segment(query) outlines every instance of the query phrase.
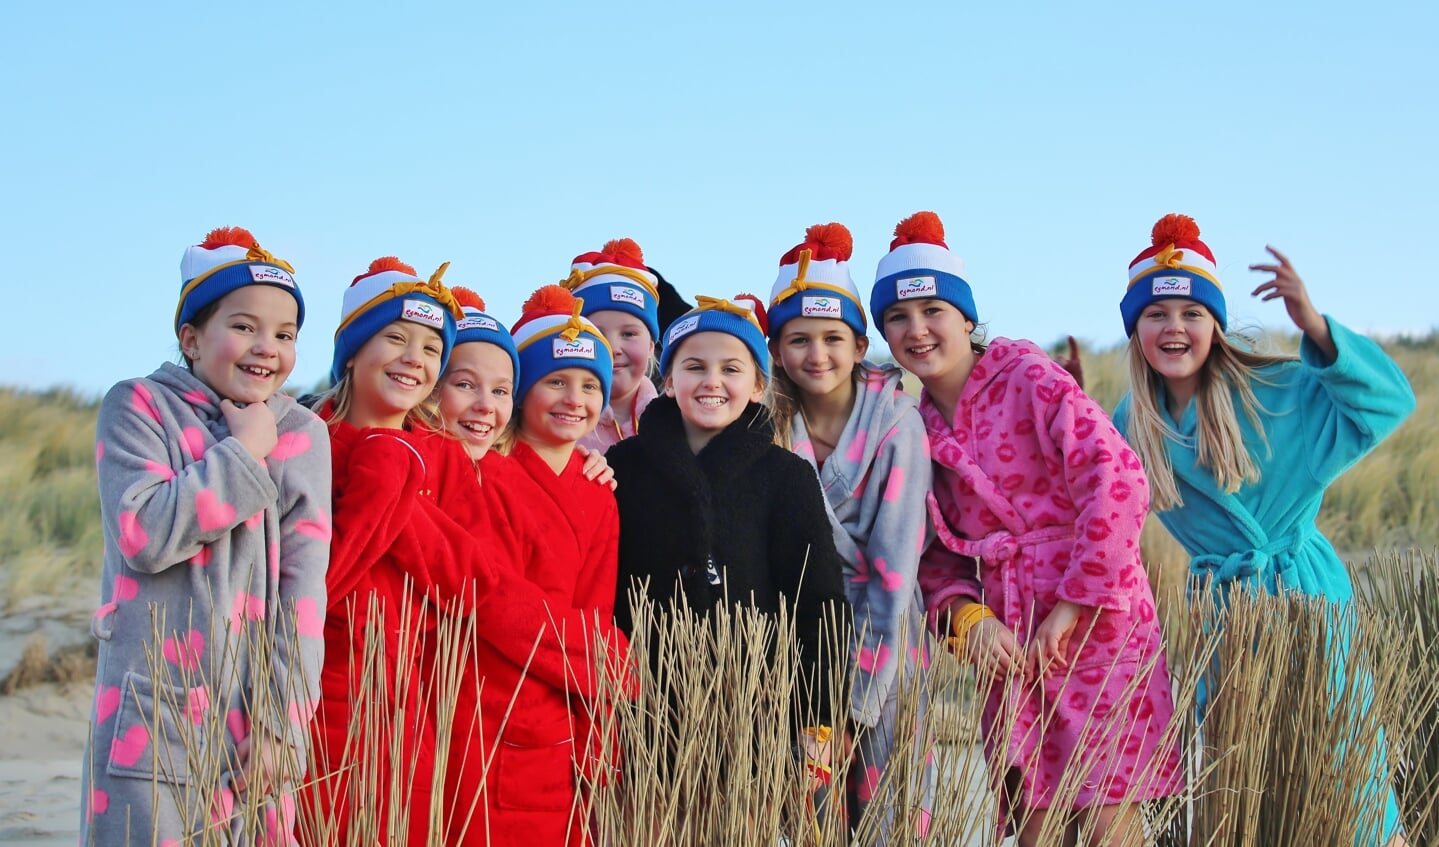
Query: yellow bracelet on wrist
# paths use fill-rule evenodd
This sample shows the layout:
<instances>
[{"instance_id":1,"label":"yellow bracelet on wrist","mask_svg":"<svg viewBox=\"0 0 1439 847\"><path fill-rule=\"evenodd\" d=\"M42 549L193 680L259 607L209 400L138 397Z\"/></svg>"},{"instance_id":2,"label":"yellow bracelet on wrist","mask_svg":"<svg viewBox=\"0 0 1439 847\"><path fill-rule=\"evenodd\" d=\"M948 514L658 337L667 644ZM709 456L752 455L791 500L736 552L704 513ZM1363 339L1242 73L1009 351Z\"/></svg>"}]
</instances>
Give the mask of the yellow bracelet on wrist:
<instances>
[{"instance_id":1,"label":"yellow bracelet on wrist","mask_svg":"<svg viewBox=\"0 0 1439 847\"><path fill-rule=\"evenodd\" d=\"M958 655L963 656L967 649L967 642L968 636L973 627L985 619L997 617L991 608L981 603L971 602L962 606L952 615L951 622L952 637L947 640L951 651Z\"/></svg>"}]
</instances>

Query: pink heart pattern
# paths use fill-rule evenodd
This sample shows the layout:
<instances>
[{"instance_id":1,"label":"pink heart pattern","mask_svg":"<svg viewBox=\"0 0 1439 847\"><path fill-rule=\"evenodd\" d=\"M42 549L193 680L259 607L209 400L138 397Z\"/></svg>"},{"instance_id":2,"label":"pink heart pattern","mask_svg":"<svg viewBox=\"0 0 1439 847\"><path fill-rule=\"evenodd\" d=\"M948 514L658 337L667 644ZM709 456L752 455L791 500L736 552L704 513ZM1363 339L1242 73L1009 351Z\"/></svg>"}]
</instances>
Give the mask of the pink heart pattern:
<instances>
[{"instance_id":1,"label":"pink heart pattern","mask_svg":"<svg viewBox=\"0 0 1439 847\"><path fill-rule=\"evenodd\" d=\"M228 729L234 742L238 744L249 735L249 721L241 709L232 709L227 714L226 721Z\"/></svg>"},{"instance_id":2,"label":"pink heart pattern","mask_svg":"<svg viewBox=\"0 0 1439 847\"><path fill-rule=\"evenodd\" d=\"M131 600L138 596L139 590L139 584L137 580L122 574L117 574L114 581L114 599L118 602L123 602Z\"/></svg>"},{"instance_id":3,"label":"pink heart pattern","mask_svg":"<svg viewBox=\"0 0 1439 847\"><path fill-rule=\"evenodd\" d=\"M242 591L236 595L230 618L231 630L240 631L248 621L262 621L265 616L265 598L252 595Z\"/></svg>"},{"instance_id":4,"label":"pink heart pattern","mask_svg":"<svg viewBox=\"0 0 1439 847\"><path fill-rule=\"evenodd\" d=\"M176 635L166 639L162 646L162 653L168 661L187 671L194 672L199 670L205 646L205 638L199 630L191 629L182 642Z\"/></svg>"},{"instance_id":5,"label":"pink heart pattern","mask_svg":"<svg viewBox=\"0 0 1439 847\"><path fill-rule=\"evenodd\" d=\"M195 498L195 507L198 525L202 532L209 532L233 526L235 521L236 511L233 506L220 500L214 491L207 488L199 491Z\"/></svg>"},{"instance_id":6,"label":"pink heart pattern","mask_svg":"<svg viewBox=\"0 0 1439 847\"><path fill-rule=\"evenodd\" d=\"M110 758L117 765L127 768L133 767L139 760L149 746L150 736L147 728L143 724L138 724L129 728L122 738L116 738L112 743Z\"/></svg>"},{"instance_id":7,"label":"pink heart pattern","mask_svg":"<svg viewBox=\"0 0 1439 847\"><path fill-rule=\"evenodd\" d=\"M861 647L858 651L856 661L861 670L872 674L887 664L892 652L888 645L881 644L877 649L873 650L867 647Z\"/></svg>"},{"instance_id":8,"label":"pink heart pattern","mask_svg":"<svg viewBox=\"0 0 1439 847\"><path fill-rule=\"evenodd\" d=\"M211 705L208 691L204 686L190 688L186 703L186 715L194 725L200 726Z\"/></svg>"},{"instance_id":9,"label":"pink heart pattern","mask_svg":"<svg viewBox=\"0 0 1439 847\"><path fill-rule=\"evenodd\" d=\"M205 439L203 431L197 427L185 427L181 433L181 444L187 455L193 460L199 460L205 452Z\"/></svg>"},{"instance_id":10,"label":"pink heart pattern","mask_svg":"<svg viewBox=\"0 0 1439 847\"><path fill-rule=\"evenodd\" d=\"M91 793L89 810L92 817L95 815L104 815L108 810L109 800L108 793L99 789L94 789Z\"/></svg>"},{"instance_id":11,"label":"pink heart pattern","mask_svg":"<svg viewBox=\"0 0 1439 847\"><path fill-rule=\"evenodd\" d=\"M153 396L147 387L142 384L135 384L132 396L132 407L138 412L148 417L157 423L161 423L161 416L153 400Z\"/></svg>"},{"instance_id":12,"label":"pink heart pattern","mask_svg":"<svg viewBox=\"0 0 1439 847\"><path fill-rule=\"evenodd\" d=\"M198 552L188 560L191 564L202 567L207 566L212 559L213 553L210 545L203 545Z\"/></svg>"},{"instance_id":13,"label":"pink heart pattern","mask_svg":"<svg viewBox=\"0 0 1439 847\"><path fill-rule=\"evenodd\" d=\"M319 613L317 601L312 597L302 597L296 603L296 625L297 633L304 637L323 638L324 617Z\"/></svg>"},{"instance_id":14,"label":"pink heart pattern","mask_svg":"<svg viewBox=\"0 0 1439 847\"><path fill-rule=\"evenodd\" d=\"M121 701L121 690L118 686L108 687L102 687L97 690L96 701L96 724L102 723L115 713Z\"/></svg>"},{"instance_id":15,"label":"pink heart pattern","mask_svg":"<svg viewBox=\"0 0 1439 847\"><path fill-rule=\"evenodd\" d=\"M149 539L148 535L140 525L136 512L122 512L118 517L119 537L118 541L122 555L128 558L132 558L141 552L148 543Z\"/></svg>"},{"instance_id":16,"label":"pink heart pattern","mask_svg":"<svg viewBox=\"0 0 1439 847\"><path fill-rule=\"evenodd\" d=\"M302 432L289 432L279 435L276 445L267 458L276 461L284 461L305 454L311 447L311 440L309 434Z\"/></svg>"},{"instance_id":17,"label":"pink heart pattern","mask_svg":"<svg viewBox=\"0 0 1439 847\"><path fill-rule=\"evenodd\" d=\"M330 542L332 535L331 523L325 510L321 507L317 520L299 520L295 525L295 531L303 535L322 541Z\"/></svg>"},{"instance_id":18,"label":"pink heart pattern","mask_svg":"<svg viewBox=\"0 0 1439 847\"><path fill-rule=\"evenodd\" d=\"M173 469L167 465L148 460L144 463L146 472L154 474L158 476L163 480L170 481L174 479L176 475Z\"/></svg>"}]
</instances>

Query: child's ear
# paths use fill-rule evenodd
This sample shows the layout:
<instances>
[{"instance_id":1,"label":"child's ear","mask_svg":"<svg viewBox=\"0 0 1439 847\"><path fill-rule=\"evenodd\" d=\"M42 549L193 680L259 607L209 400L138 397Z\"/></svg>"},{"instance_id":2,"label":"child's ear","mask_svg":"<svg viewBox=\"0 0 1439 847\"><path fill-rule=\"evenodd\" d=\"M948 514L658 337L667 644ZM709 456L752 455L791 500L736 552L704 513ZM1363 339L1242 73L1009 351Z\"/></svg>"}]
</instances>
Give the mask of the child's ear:
<instances>
[{"instance_id":1,"label":"child's ear","mask_svg":"<svg viewBox=\"0 0 1439 847\"><path fill-rule=\"evenodd\" d=\"M189 322L181 326L178 336L179 346L182 354L188 359L193 361L198 353L197 345L198 330Z\"/></svg>"},{"instance_id":2,"label":"child's ear","mask_svg":"<svg viewBox=\"0 0 1439 847\"><path fill-rule=\"evenodd\" d=\"M757 403L762 402L765 394L765 382L762 376L757 373L754 389L750 397L750 401Z\"/></svg>"},{"instance_id":3,"label":"child's ear","mask_svg":"<svg viewBox=\"0 0 1439 847\"><path fill-rule=\"evenodd\" d=\"M675 396L672 378L670 376L666 376L663 381L662 389L665 396L672 398Z\"/></svg>"},{"instance_id":4,"label":"child's ear","mask_svg":"<svg viewBox=\"0 0 1439 847\"><path fill-rule=\"evenodd\" d=\"M860 334L856 338L856 347L857 359L863 360L867 354L869 347L869 339L867 335Z\"/></svg>"}]
</instances>

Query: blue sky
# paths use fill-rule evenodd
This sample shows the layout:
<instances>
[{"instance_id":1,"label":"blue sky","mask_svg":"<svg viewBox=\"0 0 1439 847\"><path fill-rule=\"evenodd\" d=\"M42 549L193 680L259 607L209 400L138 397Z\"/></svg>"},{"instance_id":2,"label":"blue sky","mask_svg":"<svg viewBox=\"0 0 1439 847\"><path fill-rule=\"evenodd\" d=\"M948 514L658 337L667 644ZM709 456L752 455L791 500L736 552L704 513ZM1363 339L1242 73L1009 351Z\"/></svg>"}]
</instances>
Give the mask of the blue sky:
<instances>
[{"instance_id":1,"label":"blue sky","mask_svg":"<svg viewBox=\"0 0 1439 847\"><path fill-rule=\"evenodd\" d=\"M1320 308L1360 330L1425 332L1439 325L1439 287L1430 268L1439 220L1439 57L1436 4L969 4L628 4L196 4L23 2L5 8L6 66L0 73L0 248L10 260L11 325L0 345L1 384L41 387L64 383L92 393L171 359L180 254L215 225L242 225L295 267L309 308L293 382L312 385L327 373L343 287L375 257L394 253L424 272L451 260L446 281L479 289L497 316L510 322L531 290L566 275L571 257L627 235L684 294L768 293L780 257L814 223L839 220L856 236L852 272L866 296L895 222L917 209L937 210L962 257L989 333L1050 343L1068 333L1104 347L1124 339L1117 308L1128 264L1164 212L1193 214L1218 261L1232 320L1283 328L1283 307L1248 298L1259 279L1246 269L1270 242L1291 254Z\"/></svg>"}]
</instances>

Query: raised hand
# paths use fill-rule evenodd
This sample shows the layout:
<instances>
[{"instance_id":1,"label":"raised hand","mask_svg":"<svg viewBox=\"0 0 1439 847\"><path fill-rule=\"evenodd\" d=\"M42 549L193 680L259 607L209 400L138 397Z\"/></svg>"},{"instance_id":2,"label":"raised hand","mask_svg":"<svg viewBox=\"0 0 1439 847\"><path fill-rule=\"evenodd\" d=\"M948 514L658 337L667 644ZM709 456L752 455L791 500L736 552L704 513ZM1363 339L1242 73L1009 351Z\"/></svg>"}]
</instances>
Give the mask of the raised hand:
<instances>
[{"instance_id":1,"label":"raised hand","mask_svg":"<svg viewBox=\"0 0 1439 847\"><path fill-rule=\"evenodd\" d=\"M1256 263L1249 266L1252 271L1275 274L1272 278L1259 285L1250 293L1266 302L1282 297L1289 316L1297 328L1324 352L1331 362L1338 354L1332 340L1326 319L1313 305L1304 282L1286 256L1271 246L1265 247L1277 263Z\"/></svg>"},{"instance_id":2,"label":"raised hand","mask_svg":"<svg viewBox=\"0 0 1439 847\"><path fill-rule=\"evenodd\" d=\"M241 406L225 398L220 404L220 410L232 434L257 461L263 461L275 447L278 441L277 423L273 413L265 403L251 403Z\"/></svg>"}]
</instances>

